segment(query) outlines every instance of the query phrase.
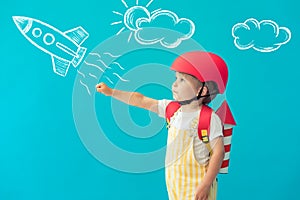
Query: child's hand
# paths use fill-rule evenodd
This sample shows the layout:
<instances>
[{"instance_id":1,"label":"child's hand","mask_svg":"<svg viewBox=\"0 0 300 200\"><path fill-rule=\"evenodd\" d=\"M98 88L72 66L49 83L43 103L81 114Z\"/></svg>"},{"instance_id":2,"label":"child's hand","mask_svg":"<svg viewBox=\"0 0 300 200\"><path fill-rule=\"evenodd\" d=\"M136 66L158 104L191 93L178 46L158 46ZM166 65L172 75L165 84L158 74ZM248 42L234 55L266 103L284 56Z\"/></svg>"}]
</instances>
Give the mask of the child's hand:
<instances>
[{"instance_id":1,"label":"child's hand","mask_svg":"<svg viewBox=\"0 0 300 200\"><path fill-rule=\"evenodd\" d=\"M208 200L208 198L210 190L210 186L207 186L203 184L201 184L197 187L195 195L195 200Z\"/></svg>"},{"instance_id":2,"label":"child's hand","mask_svg":"<svg viewBox=\"0 0 300 200\"><path fill-rule=\"evenodd\" d=\"M96 85L96 90L101 93L102 93L107 96L112 96L112 94L113 90L104 83L102 82Z\"/></svg>"}]
</instances>

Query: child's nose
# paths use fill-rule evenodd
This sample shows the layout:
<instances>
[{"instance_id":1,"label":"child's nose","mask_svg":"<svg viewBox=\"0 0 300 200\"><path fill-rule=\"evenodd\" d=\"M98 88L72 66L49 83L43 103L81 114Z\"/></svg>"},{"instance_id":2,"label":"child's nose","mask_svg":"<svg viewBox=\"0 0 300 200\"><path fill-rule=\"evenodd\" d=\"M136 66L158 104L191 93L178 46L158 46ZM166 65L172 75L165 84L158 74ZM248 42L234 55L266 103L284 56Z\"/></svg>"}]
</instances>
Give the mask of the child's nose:
<instances>
[{"instance_id":1,"label":"child's nose","mask_svg":"<svg viewBox=\"0 0 300 200\"><path fill-rule=\"evenodd\" d=\"M172 87L177 87L177 81L174 81L172 85Z\"/></svg>"}]
</instances>

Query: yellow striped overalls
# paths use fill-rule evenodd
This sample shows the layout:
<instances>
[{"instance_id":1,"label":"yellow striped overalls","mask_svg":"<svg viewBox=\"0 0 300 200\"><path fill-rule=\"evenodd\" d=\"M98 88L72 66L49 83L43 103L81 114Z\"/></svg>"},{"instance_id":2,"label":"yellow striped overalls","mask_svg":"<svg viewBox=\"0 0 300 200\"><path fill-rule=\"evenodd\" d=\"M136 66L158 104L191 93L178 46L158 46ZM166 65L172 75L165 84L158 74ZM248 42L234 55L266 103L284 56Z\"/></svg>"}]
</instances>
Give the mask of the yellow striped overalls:
<instances>
[{"instance_id":1,"label":"yellow striped overalls","mask_svg":"<svg viewBox=\"0 0 300 200\"><path fill-rule=\"evenodd\" d=\"M208 167L208 163L204 165L199 164L195 158L193 144L193 140L199 140L197 133L192 133L188 130L179 130L173 126L170 126L168 133L168 137L167 146L165 175L168 192L169 200L194 200L195 196L196 189L203 179L206 173ZM217 186L217 181L215 180L211 187L209 195L208 200L216 200Z\"/></svg>"}]
</instances>

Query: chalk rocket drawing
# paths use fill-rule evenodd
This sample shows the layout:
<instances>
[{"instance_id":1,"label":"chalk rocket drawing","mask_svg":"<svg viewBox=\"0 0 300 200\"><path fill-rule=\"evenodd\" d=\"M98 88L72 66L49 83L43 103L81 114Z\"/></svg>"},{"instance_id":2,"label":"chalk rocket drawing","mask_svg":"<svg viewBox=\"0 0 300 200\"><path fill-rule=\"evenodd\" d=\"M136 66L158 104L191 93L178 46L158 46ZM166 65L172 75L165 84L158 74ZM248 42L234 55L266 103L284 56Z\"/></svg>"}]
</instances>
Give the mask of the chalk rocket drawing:
<instances>
[{"instance_id":1,"label":"chalk rocket drawing","mask_svg":"<svg viewBox=\"0 0 300 200\"><path fill-rule=\"evenodd\" d=\"M274 21L270 20L265 20L259 21L253 18L249 18L244 22L235 24L232 29L232 35L234 38L234 43L237 48L241 50L246 50L252 48L257 51L262 52L271 52L276 50L280 48L284 44L288 43L291 38L291 32L288 28L284 27L279 27Z\"/></svg>"},{"instance_id":2,"label":"chalk rocket drawing","mask_svg":"<svg viewBox=\"0 0 300 200\"><path fill-rule=\"evenodd\" d=\"M139 5L139 1L137 0L135 5L129 8L129 7L125 0L121 0L127 10L124 14L116 11L112 11L115 14L123 17L123 21L117 21L110 24L113 25L124 24L124 27L121 28L116 35L120 34L123 30L128 29L132 31L128 38L128 43L130 40L133 34L135 39L138 43L144 45L149 45L159 43L163 46L167 48L174 48L180 45L183 40L186 40L192 37L195 31L195 26L193 22L189 19L185 18L179 18L173 11L157 9L151 12L148 11L148 8L153 1L151 0L144 6ZM170 34L170 30L182 33L181 36ZM161 28L154 31L147 29L145 29L149 27L154 28Z\"/></svg>"},{"instance_id":3,"label":"chalk rocket drawing","mask_svg":"<svg viewBox=\"0 0 300 200\"><path fill-rule=\"evenodd\" d=\"M87 49L80 46L90 35L80 26L76 28L63 32L50 25L40 21L36 19L31 18L22 16L13 16L13 20L17 27L26 39L38 48L51 56L52 60L53 71L57 74L61 76L65 77L71 64L76 68L80 63L83 59Z\"/></svg>"}]
</instances>

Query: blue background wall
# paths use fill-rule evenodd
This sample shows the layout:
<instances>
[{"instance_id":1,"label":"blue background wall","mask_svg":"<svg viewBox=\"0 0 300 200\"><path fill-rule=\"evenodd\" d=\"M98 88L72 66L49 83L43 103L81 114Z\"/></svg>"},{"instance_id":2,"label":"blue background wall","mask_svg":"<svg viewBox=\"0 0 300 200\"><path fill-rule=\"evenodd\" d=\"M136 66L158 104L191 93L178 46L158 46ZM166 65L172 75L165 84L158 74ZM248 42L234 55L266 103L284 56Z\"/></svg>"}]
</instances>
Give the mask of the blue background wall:
<instances>
[{"instance_id":1,"label":"blue background wall","mask_svg":"<svg viewBox=\"0 0 300 200\"><path fill-rule=\"evenodd\" d=\"M28 16L48 23L63 31L71 29L80 25L88 31L90 36L83 45L91 52L99 43L116 34L120 27L109 25L118 19L111 11L116 10L124 13L125 9L120 0L106 1L60 1L13 0L0 2L1 69L0 74L1 101L0 108L1 117L0 142L0 199L7 200L63 199L167 199L163 168L154 172L140 174L124 173L105 166L91 155L86 149L78 135L73 118L72 103L73 86L77 72L71 67L67 76L63 78L53 73L49 56L33 46L20 33L13 22L12 16ZM234 134L229 175L220 175L219 180L219 188L218 199L247 200L254 199L299 199L297 189L300 160L298 155L300 142L298 119L299 108L297 107L299 71L298 59L299 55L300 34L299 22L300 16L296 1L262 1L255 0L248 3L237 1L207 1L189 0L185 1L173 0L155 0L149 8L154 9L161 8L173 11L179 16L191 19L197 25L193 39L199 42L206 50L216 52L222 55L228 63L230 75L226 96L239 125L234 129ZM252 49L244 51L239 50L234 46L231 31L232 26L239 22L243 22L251 16L259 20L270 19L290 29L292 33L291 41L274 52L268 53L260 53ZM171 97L170 92L165 89L158 93L154 89L143 87L139 91L156 98ZM104 127L111 128L111 135L119 134L113 121L107 120ZM123 138L114 137L115 142L130 150L130 142L124 143ZM157 140L152 145L165 146L165 134ZM109 101L102 96L96 95L96 103ZM139 56L140 63L148 63L147 57ZM139 117L145 112L132 109ZM151 149L151 138L146 141ZM128 5L134 5L135 1L128 1ZM166 57L165 64L172 63Z\"/></svg>"}]
</instances>

